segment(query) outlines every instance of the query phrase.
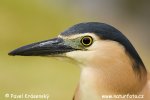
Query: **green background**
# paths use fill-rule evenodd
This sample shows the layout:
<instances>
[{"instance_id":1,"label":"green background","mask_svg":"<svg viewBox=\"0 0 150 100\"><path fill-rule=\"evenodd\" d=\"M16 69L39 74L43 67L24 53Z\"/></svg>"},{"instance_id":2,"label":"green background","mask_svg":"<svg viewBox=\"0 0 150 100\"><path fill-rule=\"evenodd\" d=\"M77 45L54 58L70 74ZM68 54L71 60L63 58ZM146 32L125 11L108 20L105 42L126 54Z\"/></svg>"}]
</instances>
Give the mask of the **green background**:
<instances>
[{"instance_id":1,"label":"green background","mask_svg":"<svg viewBox=\"0 0 150 100\"><path fill-rule=\"evenodd\" d=\"M48 57L22 57L18 56L16 57L8 56L8 52L16 48L30 43L48 39L56 36L63 31L69 27L75 24L80 22L93 21L104 22L113 25L125 34L136 48L148 69L150 68L149 57L149 47L150 39L149 41L150 33L149 26L150 16L148 2L143 1L125 0L113 0L109 1L103 0L0 0L0 100L13 100L9 98L5 98L5 93L19 94L24 93L31 94L40 94L44 93L50 96L49 100L71 100L74 94L74 92L79 80L80 68L76 65L66 61Z\"/></svg>"}]
</instances>

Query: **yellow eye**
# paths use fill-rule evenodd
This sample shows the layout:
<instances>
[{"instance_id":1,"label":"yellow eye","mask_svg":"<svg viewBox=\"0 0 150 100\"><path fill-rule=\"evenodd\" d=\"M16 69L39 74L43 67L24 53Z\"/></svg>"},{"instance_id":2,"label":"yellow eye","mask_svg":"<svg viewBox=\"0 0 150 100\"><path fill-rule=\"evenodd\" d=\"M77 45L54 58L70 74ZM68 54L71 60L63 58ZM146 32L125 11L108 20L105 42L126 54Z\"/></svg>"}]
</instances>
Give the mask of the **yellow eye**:
<instances>
[{"instance_id":1,"label":"yellow eye","mask_svg":"<svg viewBox=\"0 0 150 100\"><path fill-rule=\"evenodd\" d=\"M86 47L90 46L93 42L93 38L90 36L84 36L81 40L82 45L86 46Z\"/></svg>"}]
</instances>

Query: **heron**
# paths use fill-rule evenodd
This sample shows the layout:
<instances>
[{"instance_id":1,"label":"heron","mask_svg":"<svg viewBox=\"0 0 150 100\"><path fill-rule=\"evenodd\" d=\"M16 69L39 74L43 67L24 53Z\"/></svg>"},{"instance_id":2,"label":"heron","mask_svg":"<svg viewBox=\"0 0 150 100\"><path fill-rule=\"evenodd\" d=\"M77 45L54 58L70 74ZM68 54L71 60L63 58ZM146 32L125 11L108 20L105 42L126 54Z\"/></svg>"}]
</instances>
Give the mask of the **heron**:
<instances>
[{"instance_id":1,"label":"heron","mask_svg":"<svg viewBox=\"0 0 150 100\"><path fill-rule=\"evenodd\" d=\"M74 95L73 100L108 100L108 98L101 98L104 96L113 96L118 94L121 95L131 94L138 95L144 95L144 97L137 100L150 100L150 81L148 81L146 68L141 58L131 43L124 34L114 27L105 23L95 22L85 22L74 25L63 32L55 38L43 41L30 44L16 49L10 52L9 55L16 56L14 55L27 56L41 56L60 57L64 57L72 59L77 62L81 69L81 73L79 83L76 90ZM138 98L130 98L126 96L125 100L135 100ZM109 98L111 100L116 100L115 98ZM117 100L121 100L123 98L117 99Z\"/></svg>"}]
</instances>

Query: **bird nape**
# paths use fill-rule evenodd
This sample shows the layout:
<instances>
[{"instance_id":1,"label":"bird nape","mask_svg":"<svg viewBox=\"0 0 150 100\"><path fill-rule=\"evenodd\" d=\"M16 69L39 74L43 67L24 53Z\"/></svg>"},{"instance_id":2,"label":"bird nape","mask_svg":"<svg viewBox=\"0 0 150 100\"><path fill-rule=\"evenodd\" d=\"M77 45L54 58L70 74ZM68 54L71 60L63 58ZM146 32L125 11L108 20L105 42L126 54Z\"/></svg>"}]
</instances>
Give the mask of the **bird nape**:
<instances>
[{"instance_id":1,"label":"bird nape","mask_svg":"<svg viewBox=\"0 0 150 100\"><path fill-rule=\"evenodd\" d=\"M48 40L30 44L19 48L9 53L9 55L16 56L14 55L27 56L57 56L62 57L60 56L67 57L73 59L80 64L81 68L81 72L80 81L77 89L75 93L74 100L96 100L109 99L107 98L102 98L103 95L124 95L128 94L135 95L144 95L144 98L137 98L140 99L146 100L150 100L148 93L150 93L150 90L148 89L147 72L145 67L140 57L135 49L128 39L118 30L112 26L104 23L94 22L87 22L85 23L80 23L73 26L63 32L57 37L53 39ZM125 99L135 100L136 98L129 98L128 99L126 95ZM112 99L122 100L122 98L118 99L119 98L109 98Z\"/></svg>"}]
</instances>

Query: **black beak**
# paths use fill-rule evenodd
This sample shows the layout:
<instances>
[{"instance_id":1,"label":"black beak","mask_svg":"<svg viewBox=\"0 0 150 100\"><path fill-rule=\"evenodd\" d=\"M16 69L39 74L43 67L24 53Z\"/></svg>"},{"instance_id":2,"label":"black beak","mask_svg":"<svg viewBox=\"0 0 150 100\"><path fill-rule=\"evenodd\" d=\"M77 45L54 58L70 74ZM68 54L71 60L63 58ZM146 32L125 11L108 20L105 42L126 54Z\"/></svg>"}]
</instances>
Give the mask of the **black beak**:
<instances>
[{"instance_id":1,"label":"black beak","mask_svg":"<svg viewBox=\"0 0 150 100\"><path fill-rule=\"evenodd\" d=\"M13 56L17 55L26 56L46 56L53 55L51 56L56 55L57 55L72 51L77 50L71 47L72 46L65 45L65 43L63 39L61 38L56 38L48 40L35 43L24 46L14 50L9 53L9 55L13 55Z\"/></svg>"}]
</instances>

